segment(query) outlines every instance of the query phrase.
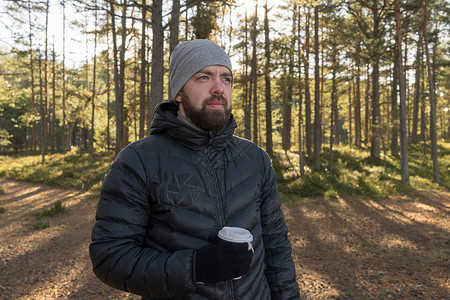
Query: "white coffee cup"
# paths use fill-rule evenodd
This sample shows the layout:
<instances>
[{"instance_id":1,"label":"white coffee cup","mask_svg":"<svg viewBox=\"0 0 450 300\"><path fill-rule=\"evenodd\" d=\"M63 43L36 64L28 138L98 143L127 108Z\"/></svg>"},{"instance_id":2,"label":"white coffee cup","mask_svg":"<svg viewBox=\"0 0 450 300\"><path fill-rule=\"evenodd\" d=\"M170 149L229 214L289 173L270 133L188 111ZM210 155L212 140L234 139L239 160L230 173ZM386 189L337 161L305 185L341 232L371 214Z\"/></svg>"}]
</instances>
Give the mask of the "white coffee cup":
<instances>
[{"instance_id":1,"label":"white coffee cup","mask_svg":"<svg viewBox=\"0 0 450 300\"><path fill-rule=\"evenodd\" d=\"M248 250L252 250L254 253L254 251L253 247L251 243L253 240L253 236L247 229L238 227L228 227L226 226L221 229L218 234L219 238L225 241L237 243L247 243L248 245ZM242 277L238 277L232 279L236 280L241 278Z\"/></svg>"}]
</instances>

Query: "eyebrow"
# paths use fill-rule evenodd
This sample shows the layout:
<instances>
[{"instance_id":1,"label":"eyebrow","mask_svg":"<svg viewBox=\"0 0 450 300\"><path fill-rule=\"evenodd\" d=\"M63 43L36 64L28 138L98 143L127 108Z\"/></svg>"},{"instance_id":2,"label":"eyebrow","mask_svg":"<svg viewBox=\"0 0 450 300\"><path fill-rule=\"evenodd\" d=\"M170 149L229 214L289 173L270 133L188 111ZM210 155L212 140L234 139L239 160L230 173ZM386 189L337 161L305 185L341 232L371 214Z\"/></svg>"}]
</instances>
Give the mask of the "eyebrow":
<instances>
[{"instance_id":1,"label":"eyebrow","mask_svg":"<svg viewBox=\"0 0 450 300\"><path fill-rule=\"evenodd\" d=\"M196 74L201 73L212 76L215 74L211 71L203 69L201 69L201 70L197 72L198 73ZM227 76L232 77L232 76L231 72L229 72L225 71L220 74L220 76Z\"/></svg>"}]
</instances>

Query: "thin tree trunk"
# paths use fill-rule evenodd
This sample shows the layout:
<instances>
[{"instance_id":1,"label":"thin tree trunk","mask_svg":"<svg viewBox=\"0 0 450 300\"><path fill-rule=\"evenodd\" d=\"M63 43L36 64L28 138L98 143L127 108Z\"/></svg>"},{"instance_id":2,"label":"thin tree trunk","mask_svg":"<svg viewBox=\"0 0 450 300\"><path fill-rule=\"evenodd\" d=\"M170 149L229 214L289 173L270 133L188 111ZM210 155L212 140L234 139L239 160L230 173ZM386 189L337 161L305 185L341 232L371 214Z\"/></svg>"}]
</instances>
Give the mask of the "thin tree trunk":
<instances>
[{"instance_id":1,"label":"thin tree trunk","mask_svg":"<svg viewBox=\"0 0 450 300\"><path fill-rule=\"evenodd\" d=\"M268 9L267 0L266 1L264 7L265 14L264 23L265 45L265 56L266 60L265 63L265 70L264 74L265 78L265 100L266 108L265 106L266 112L266 150L271 156L273 153L272 128L272 111L271 88L271 82L270 73L271 69L270 66L271 62L270 49L270 40L269 33L270 29L269 26L268 13Z\"/></svg>"},{"instance_id":2,"label":"thin tree trunk","mask_svg":"<svg viewBox=\"0 0 450 300\"><path fill-rule=\"evenodd\" d=\"M110 82L110 39L109 34L110 30L109 27L109 16L107 13L107 28L108 26L107 33L107 60L106 64L107 64L106 84L108 89L107 94L107 125L106 134L107 150L109 151L111 148L110 124L111 120L111 116L110 94L110 87L111 83Z\"/></svg>"},{"instance_id":3,"label":"thin tree trunk","mask_svg":"<svg viewBox=\"0 0 450 300\"><path fill-rule=\"evenodd\" d=\"M140 61L141 59L140 74L140 84L139 91L140 95L139 116L139 138L142 139L145 135L146 108L146 97L145 90L147 82L146 77L147 62L146 59L146 35L147 9L146 0L142 0L142 25L141 34L142 32L141 40ZM175 3L178 0L174 0Z\"/></svg>"},{"instance_id":4,"label":"thin tree trunk","mask_svg":"<svg viewBox=\"0 0 450 300\"><path fill-rule=\"evenodd\" d=\"M172 53L175 47L178 43L179 31L179 26L180 6L180 0L173 0L171 15L170 26L170 53Z\"/></svg>"},{"instance_id":5,"label":"thin tree trunk","mask_svg":"<svg viewBox=\"0 0 450 300\"><path fill-rule=\"evenodd\" d=\"M394 157L398 157L398 136L399 124L398 120L399 116L398 97L398 80L399 76L398 71L399 56L401 56L398 51L397 47L394 51L394 55L393 74L392 78L391 101L391 133L392 131L391 140L391 155Z\"/></svg>"},{"instance_id":6,"label":"thin tree trunk","mask_svg":"<svg viewBox=\"0 0 450 300\"><path fill-rule=\"evenodd\" d=\"M30 68L30 74L31 96L31 113L33 117L33 120L31 125L32 129L31 138L31 148L33 153L36 153L36 146L37 148L36 139L36 126L37 126L35 118L36 114L36 108L34 80L34 57L32 33L33 31L31 17L31 2L32 1L28 0L28 10L29 32L29 36Z\"/></svg>"},{"instance_id":7,"label":"thin tree trunk","mask_svg":"<svg viewBox=\"0 0 450 300\"><path fill-rule=\"evenodd\" d=\"M421 84L422 52L421 53L422 46L422 34L419 33L419 37L417 47L417 52L415 64L415 70L416 68L415 75L414 95L413 110L413 117L412 124L411 141L413 142L419 142L418 128L419 114L419 109L421 94L422 93L421 88Z\"/></svg>"},{"instance_id":8,"label":"thin tree trunk","mask_svg":"<svg viewBox=\"0 0 450 300\"><path fill-rule=\"evenodd\" d=\"M314 169L318 171L321 167L320 147L321 141L321 129L320 106L320 84L319 61L319 12L318 14L319 9L317 5L314 9L314 14L315 22L314 20L315 41L314 45L315 59L315 105L314 136Z\"/></svg>"},{"instance_id":9,"label":"thin tree trunk","mask_svg":"<svg viewBox=\"0 0 450 300\"><path fill-rule=\"evenodd\" d=\"M56 56L54 42L53 43L53 51L52 59L53 57L52 66L52 112L51 131L51 152L55 154L56 144Z\"/></svg>"},{"instance_id":10,"label":"thin tree trunk","mask_svg":"<svg viewBox=\"0 0 450 300\"><path fill-rule=\"evenodd\" d=\"M424 9L424 22L423 31L425 52L426 62L428 77L429 93L430 101L430 129L431 151L431 155L433 167L433 174L434 182L441 184L441 178L439 172L437 140L436 110L436 102L433 72L431 68L430 57L428 45L428 0L424 0L423 11Z\"/></svg>"},{"instance_id":11,"label":"thin tree trunk","mask_svg":"<svg viewBox=\"0 0 450 300\"><path fill-rule=\"evenodd\" d=\"M352 142L352 106L351 87L351 81L349 81L348 86L348 110L349 126L349 130L348 143L351 148Z\"/></svg>"},{"instance_id":12,"label":"thin tree trunk","mask_svg":"<svg viewBox=\"0 0 450 300\"><path fill-rule=\"evenodd\" d=\"M164 64L164 60L163 43L164 39L162 21L162 0L155 0L152 4L152 23L153 43L152 50L151 89L150 100L148 104L147 129L148 134L150 134L151 123L156 105L163 101L163 86ZM171 96L175 98L176 94Z\"/></svg>"},{"instance_id":13,"label":"thin tree trunk","mask_svg":"<svg viewBox=\"0 0 450 300\"><path fill-rule=\"evenodd\" d=\"M290 149L291 145L291 138L292 116L293 88L294 59L294 53L296 37L296 11L297 7L294 4L293 15L293 27L291 43L290 49L288 53L288 57L289 61L288 64L287 85L287 95L283 99L283 127L282 144L282 148L286 151Z\"/></svg>"},{"instance_id":14,"label":"thin tree trunk","mask_svg":"<svg viewBox=\"0 0 450 300\"><path fill-rule=\"evenodd\" d=\"M330 127L330 135L329 158L329 163L328 167L329 171L333 171L334 167L333 157L334 131L336 130L333 130L334 126L334 122L336 122L335 118L334 120L335 111L337 111L337 103L336 99L337 95L336 76L336 58L335 49L333 49L332 52L332 89L331 94Z\"/></svg>"},{"instance_id":15,"label":"thin tree trunk","mask_svg":"<svg viewBox=\"0 0 450 300\"><path fill-rule=\"evenodd\" d=\"M89 140L89 154L92 156L94 152L94 146L95 124L95 109L96 87L96 65L97 57L96 53L97 49L97 6L95 1L94 22L94 47L93 70L93 84L92 88L91 111L91 124Z\"/></svg>"},{"instance_id":16,"label":"thin tree trunk","mask_svg":"<svg viewBox=\"0 0 450 300\"><path fill-rule=\"evenodd\" d=\"M120 54L119 85L119 95L118 100L116 104L118 107L117 112L119 119L117 120L121 137L120 142L118 141L116 151L117 154L128 142L128 129L126 125L126 115L124 111L125 77L125 58L126 48L127 28L126 26L127 8L128 5L127 0L123 0L122 5L121 28L121 43Z\"/></svg>"},{"instance_id":17,"label":"thin tree trunk","mask_svg":"<svg viewBox=\"0 0 450 300\"><path fill-rule=\"evenodd\" d=\"M360 79L361 73L360 66L359 57L357 63L356 83L356 87L355 106L355 146L359 148L361 147L361 97L360 84L361 86Z\"/></svg>"},{"instance_id":18,"label":"thin tree trunk","mask_svg":"<svg viewBox=\"0 0 450 300\"><path fill-rule=\"evenodd\" d=\"M369 133L370 113L370 73L369 66L367 66L367 78L366 82L365 99L365 138L364 142L367 147L370 138Z\"/></svg>"},{"instance_id":19,"label":"thin tree trunk","mask_svg":"<svg viewBox=\"0 0 450 300\"><path fill-rule=\"evenodd\" d=\"M43 92L42 71L42 60L40 56L39 59L39 89L40 111L40 146L41 160L41 164L45 164L46 147L45 124L46 115L44 107Z\"/></svg>"},{"instance_id":20,"label":"thin tree trunk","mask_svg":"<svg viewBox=\"0 0 450 300\"><path fill-rule=\"evenodd\" d=\"M400 4L400 0L394 0L395 10L396 35L397 59L397 71L399 84L400 94L400 131L401 153L401 173L402 181L407 184L410 184L409 176L408 153L408 146L406 110L406 92L405 79L403 67L402 52L402 29L401 25Z\"/></svg>"},{"instance_id":21,"label":"thin tree trunk","mask_svg":"<svg viewBox=\"0 0 450 300\"><path fill-rule=\"evenodd\" d=\"M299 6L298 21L298 51L297 49L299 61L298 72L298 79L299 97L299 101L298 106L299 110L298 115L298 128L299 150L298 148L299 154L299 167L301 176L303 176L305 172L304 167L304 155L303 150L302 127L302 119L303 121L302 108L303 102L302 96L302 92L303 88L302 83L301 69L302 55L302 47L300 42L301 24L301 19L300 8Z\"/></svg>"},{"instance_id":22,"label":"thin tree trunk","mask_svg":"<svg viewBox=\"0 0 450 300\"><path fill-rule=\"evenodd\" d=\"M67 143L66 130L67 132L66 123L66 79L65 60L65 56L66 38L65 29L66 25L65 4L65 0L63 0L62 4L63 6L63 51L62 70L63 74L62 75L63 84L62 97L62 114L63 118L62 123L62 137L61 141L62 153L65 154L67 149Z\"/></svg>"},{"instance_id":23,"label":"thin tree trunk","mask_svg":"<svg viewBox=\"0 0 450 300\"><path fill-rule=\"evenodd\" d=\"M245 12L245 29L244 52L244 59L243 59L245 67L244 72L244 130L244 137L249 140L251 140L251 104L252 78L249 78L248 69L248 26L247 9Z\"/></svg>"},{"instance_id":24,"label":"thin tree trunk","mask_svg":"<svg viewBox=\"0 0 450 300\"><path fill-rule=\"evenodd\" d=\"M49 0L47 0L46 3L45 10L46 14L45 37L45 51L44 56L45 54L44 63L44 111L45 117L43 121L44 123L44 143L43 147L45 148L45 152L47 152L48 144L48 134L49 130L48 126L50 122L48 122L49 117L48 114L48 60L48 29L49 7Z\"/></svg>"},{"instance_id":25,"label":"thin tree trunk","mask_svg":"<svg viewBox=\"0 0 450 300\"><path fill-rule=\"evenodd\" d=\"M257 80L257 43L256 45L257 37L257 19L258 21L257 15L258 1L256 1L255 8L255 12L253 18L252 41L252 73L251 71L252 76L253 90L252 100L253 108L253 132L252 134L254 144L258 144L258 112L257 89L257 85L258 87Z\"/></svg>"},{"instance_id":26,"label":"thin tree trunk","mask_svg":"<svg viewBox=\"0 0 450 300\"><path fill-rule=\"evenodd\" d=\"M310 46L310 8L308 8L306 18L306 26L305 49L305 57L306 59L304 68L305 72L305 135L306 151L309 158L312 158L312 136L311 131L312 133L311 126L311 101L309 81L309 54Z\"/></svg>"},{"instance_id":27,"label":"thin tree trunk","mask_svg":"<svg viewBox=\"0 0 450 300\"><path fill-rule=\"evenodd\" d=\"M120 100L120 92L121 88L120 87L119 72L117 54L118 50L117 49L117 35L115 23L115 17L114 0L111 0L110 4L111 18L111 26L113 42L113 51L114 73L114 81L115 93L116 105L115 109L116 125L116 139L115 154L117 155L123 147L122 148L123 132L123 119L122 115L123 109L123 105Z\"/></svg>"},{"instance_id":28,"label":"thin tree trunk","mask_svg":"<svg viewBox=\"0 0 450 300\"><path fill-rule=\"evenodd\" d=\"M380 102L379 79L379 63L380 59L377 53L374 58L372 78L372 126L371 149L371 158L380 158L380 116ZM373 20L373 38L374 42L378 41L379 37L379 21L378 0L375 0L372 8Z\"/></svg>"}]
</instances>

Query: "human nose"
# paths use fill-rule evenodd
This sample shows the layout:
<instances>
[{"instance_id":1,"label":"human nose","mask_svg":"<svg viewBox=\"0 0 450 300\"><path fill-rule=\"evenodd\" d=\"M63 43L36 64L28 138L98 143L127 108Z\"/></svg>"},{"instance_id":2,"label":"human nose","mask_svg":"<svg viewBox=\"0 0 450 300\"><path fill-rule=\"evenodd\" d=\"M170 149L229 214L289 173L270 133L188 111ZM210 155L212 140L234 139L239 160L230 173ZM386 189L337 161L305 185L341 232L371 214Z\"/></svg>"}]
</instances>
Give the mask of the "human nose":
<instances>
[{"instance_id":1,"label":"human nose","mask_svg":"<svg viewBox=\"0 0 450 300\"><path fill-rule=\"evenodd\" d=\"M220 95L224 93L224 88L222 80L220 78L216 78L212 81L213 83L213 84L211 88L210 93L213 95Z\"/></svg>"}]
</instances>

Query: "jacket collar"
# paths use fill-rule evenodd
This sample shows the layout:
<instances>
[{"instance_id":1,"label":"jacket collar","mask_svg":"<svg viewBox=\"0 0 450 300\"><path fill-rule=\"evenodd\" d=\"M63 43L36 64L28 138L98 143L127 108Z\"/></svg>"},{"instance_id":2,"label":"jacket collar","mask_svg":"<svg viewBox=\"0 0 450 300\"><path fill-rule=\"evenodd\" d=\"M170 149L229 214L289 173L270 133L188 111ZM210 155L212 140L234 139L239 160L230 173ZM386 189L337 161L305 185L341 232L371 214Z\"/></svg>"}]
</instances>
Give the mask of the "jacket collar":
<instances>
[{"instance_id":1,"label":"jacket collar","mask_svg":"<svg viewBox=\"0 0 450 300\"><path fill-rule=\"evenodd\" d=\"M212 146L219 149L223 149L227 145L231 138L237 125L232 114L225 128L218 132L207 132L196 129L181 121L177 118L178 110L178 104L171 100L159 103L156 107L151 126L150 135L166 132L165 133L184 145L194 150L199 150L208 145Z\"/></svg>"}]
</instances>

